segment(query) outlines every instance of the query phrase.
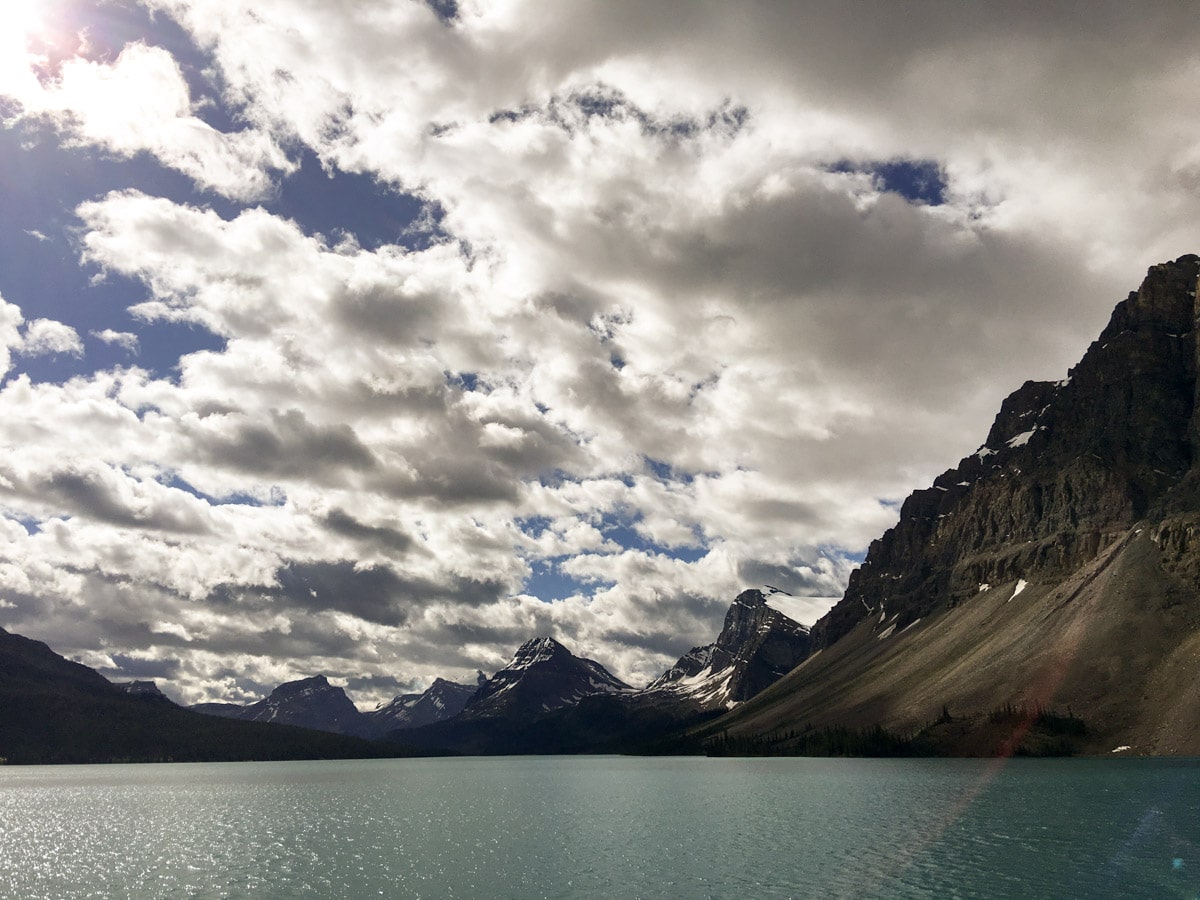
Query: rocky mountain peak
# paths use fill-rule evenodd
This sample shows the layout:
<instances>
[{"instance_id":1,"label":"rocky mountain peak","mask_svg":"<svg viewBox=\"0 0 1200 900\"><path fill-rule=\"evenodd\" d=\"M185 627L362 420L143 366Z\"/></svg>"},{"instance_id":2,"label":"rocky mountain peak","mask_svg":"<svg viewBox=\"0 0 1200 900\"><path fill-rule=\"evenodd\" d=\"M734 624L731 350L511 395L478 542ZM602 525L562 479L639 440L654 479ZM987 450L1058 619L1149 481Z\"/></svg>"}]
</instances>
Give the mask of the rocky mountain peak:
<instances>
[{"instance_id":1,"label":"rocky mountain peak","mask_svg":"<svg viewBox=\"0 0 1200 900\"><path fill-rule=\"evenodd\" d=\"M277 699L283 699L297 695L327 690L341 692L342 690L331 685L326 676L320 674L313 676L281 684L272 691L270 697Z\"/></svg>"},{"instance_id":2,"label":"rocky mountain peak","mask_svg":"<svg viewBox=\"0 0 1200 900\"><path fill-rule=\"evenodd\" d=\"M467 703L464 715L486 717L513 714L534 715L577 704L581 698L594 694L629 692L631 688L594 660L578 657L551 637L538 637L523 643L514 655L513 660L479 688Z\"/></svg>"},{"instance_id":3,"label":"rocky mountain peak","mask_svg":"<svg viewBox=\"0 0 1200 900\"><path fill-rule=\"evenodd\" d=\"M719 651L730 652L735 654L763 629L792 621L781 613L766 604L766 596L759 589L750 589L742 592L734 600L726 614L722 629L715 643L715 648Z\"/></svg>"},{"instance_id":4,"label":"rocky mountain peak","mask_svg":"<svg viewBox=\"0 0 1200 900\"><path fill-rule=\"evenodd\" d=\"M534 638L527 641L518 648L508 668L525 668L556 659L564 659L573 655L564 646L552 638L547 636Z\"/></svg>"},{"instance_id":5,"label":"rocky mountain peak","mask_svg":"<svg viewBox=\"0 0 1200 900\"><path fill-rule=\"evenodd\" d=\"M411 729L448 720L459 714L479 687L475 684L459 684L439 677L423 692L400 695L364 715L369 724L369 733L379 735L400 729Z\"/></svg>"},{"instance_id":6,"label":"rocky mountain peak","mask_svg":"<svg viewBox=\"0 0 1200 900\"><path fill-rule=\"evenodd\" d=\"M1200 269L1200 256L1187 254L1173 261L1152 266L1138 290L1129 294L1128 298L1116 307L1109 325L1101 337L1101 342L1113 333L1127 329L1152 327L1176 333L1190 332L1195 324L1195 301L1198 273Z\"/></svg>"},{"instance_id":7,"label":"rocky mountain peak","mask_svg":"<svg viewBox=\"0 0 1200 900\"><path fill-rule=\"evenodd\" d=\"M722 630L713 644L692 649L644 690L649 695L662 694L709 709L734 704L748 699L779 679L808 655L810 648L809 630L768 605L766 597L760 590L750 589L739 594L728 608Z\"/></svg>"},{"instance_id":8,"label":"rocky mountain peak","mask_svg":"<svg viewBox=\"0 0 1200 900\"><path fill-rule=\"evenodd\" d=\"M114 686L126 694L137 697L158 702L173 703L158 687L154 680L134 680L127 682L114 682Z\"/></svg>"},{"instance_id":9,"label":"rocky mountain peak","mask_svg":"<svg viewBox=\"0 0 1200 900\"><path fill-rule=\"evenodd\" d=\"M367 729L367 724L362 715L340 687L332 686L324 675L316 675L283 684L274 689L268 697L246 707L238 717L250 721L274 722L345 734L363 734Z\"/></svg>"}]
</instances>

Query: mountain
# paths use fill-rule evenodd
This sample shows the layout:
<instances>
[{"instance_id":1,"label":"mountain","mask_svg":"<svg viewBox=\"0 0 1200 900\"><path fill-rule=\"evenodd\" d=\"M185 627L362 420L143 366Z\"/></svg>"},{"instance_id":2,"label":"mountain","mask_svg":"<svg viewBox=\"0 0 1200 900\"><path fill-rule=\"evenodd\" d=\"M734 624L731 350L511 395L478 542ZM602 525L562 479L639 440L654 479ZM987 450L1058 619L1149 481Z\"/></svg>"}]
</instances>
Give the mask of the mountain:
<instances>
[{"instance_id":1,"label":"mountain","mask_svg":"<svg viewBox=\"0 0 1200 900\"><path fill-rule=\"evenodd\" d=\"M113 686L130 696L134 696L147 701L161 703L174 704L157 686L156 682L149 680L136 680L128 682L114 682Z\"/></svg>"},{"instance_id":2,"label":"mountain","mask_svg":"<svg viewBox=\"0 0 1200 900\"><path fill-rule=\"evenodd\" d=\"M529 640L518 649L512 661L482 685L470 699L462 713L463 717L476 719L501 717L534 716L576 704L585 696L596 694L626 693L634 690L593 660L577 657L552 637L540 637Z\"/></svg>"},{"instance_id":3,"label":"mountain","mask_svg":"<svg viewBox=\"0 0 1200 900\"><path fill-rule=\"evenodd\" d=\"M400 695L365 715L369 722L369 729L372 734L382 734L392 731L419 727L447 720L458 715L486 679L480 672L478 684L461 684L437 678L430 687L421 693Z\"/></svg>"},{"instance_id":4,"label":"mountain","mask_svg":"<svg viewBox=\"0 0 1200 900\"><path fill-rule=\"evenodd\" d=\"M365 737L376 737L395 730L419 727L451 718L461 711L479 686L458 684L438 678L425 692L399 696L367 713L361 713L341 688L331 685L325 676L318 675L279 685L268 697L249 705L214 702L195 704L190 709L207 715L266 723L286 724L323 731Z\"/></svg>"},{"instance_id":5,"label":"mountain","mask_svg":"<svg viewBox=\"0 0 1200 900\"><path fill-rule=\"evenodd\" d=\"M208 715L257 722L291 725L320 731L357 736L367 736L373 731L370 719L358 710L342 688L331 685L323 674L280 684L268 697L246 706L227 703L201 703L190 707L193 711Z\"/></svg>"},{"instance_id":6,"label":"mountain","mask_svg":"<svg viewBox=\"0 0 1200 900\"><path fill-rule=\"evenodd\" d=\"M274 689L268 697L247 706L239 718L248 721L279 723L335 733L362 735L368 730L364 716L350 700L342 688L331 685L323 674L282 684Z\"/></svg>"},{"instance_id":7,"label":"mountain","mask_svg":"<svg viewBox=\"0 0 1200 900\"><path fill-rule=\"evenodd\" d=\"M760 590L747 590L738 595L727 612L721 632L713 644L694 648L678 660L676 664L641 692L644 699L653 702L677 702L690 703L703 710L729 707L749 699L771 685L809 655L811 642L809 629L768 605L766 596Z\"/></svg>"},{"instance_id":8,"label":"mountain","mask_svg":"<svg viewBox=\"0 0 1200 900\"><path fill-rule=\"evenodd\" d=\"M739 595L730 607L716 642L692 650L646 688L635 691L596 662L578 657L549 636L532 639L518 648L511 663L482 685L455 719L410 731L392 731L393 738L432 748L448 748L467 753L552 753L656 751L660 747L676 747L668 738L677 729L711 718L714 713L748 699L779 678L807 656L811 644L808 629L771 607L762 591L748 590Z\"/></svg>"},{"instance_id":9,"label":"mountain","mask_svg":"<svg viewBox=\"0 0 1200 900\"><path fill-rule=\"evenodd\" d=\"M44 644L0 629L0 757L10 764L175 761L225 761L244 760L346 758L410 755L398 746L387 747L352 738L289 727L273 727L206 716L179 707L148 689L113 685L94 670L60 657Z\"/></svg>"},{"instance_id":10,"label":"mountain","mask_svg":"<svg viewBox=\"0 0 1200 900\"><path fill-rule=\"evenodd\" d=\"M623 721L626 714L619 700L634 690L593 660L577 657L552 637L537 637L522 644L509 664L481 685L469 699L461 713L452 719L418 728L392 731L388 738L422 747L448 749L462 753L544 753L593 751L604 745L610 730L610 720ZM593 707L592 701L611 701Z\"/></svg>"},{"instance_id":11,"label":"mountain","mask_svg":"<svg viewBox=\"0 0 1200 900\"><path fill-rule=\"evenodd\" d=\"M919 737L917 749L968 754L1073 752L1200 753L1200 680L1193 661L1200 655L1200 417L1197 379L1200 257L1190 255L1151 268L1140 288L1118 304L1101 335L1062 382L1027 382L1004 401L983 446L902 504L898 524L873 543L840 602L812 628L814 654L779 683L710 725L707 736L772 753L801 750L812 730L882 728Z\"/></svg>"},{"instance_id":12,"label":"mountain","mask_svg":"<svg viewBox=\"0 0 1200 900\"><path fill-rule=\"evenodd\" d=\"M229 702L203 702L187 707L192 711L203 714L225 718L241 719L246 707L242 705Z\"/></svg>"}]
</instances>

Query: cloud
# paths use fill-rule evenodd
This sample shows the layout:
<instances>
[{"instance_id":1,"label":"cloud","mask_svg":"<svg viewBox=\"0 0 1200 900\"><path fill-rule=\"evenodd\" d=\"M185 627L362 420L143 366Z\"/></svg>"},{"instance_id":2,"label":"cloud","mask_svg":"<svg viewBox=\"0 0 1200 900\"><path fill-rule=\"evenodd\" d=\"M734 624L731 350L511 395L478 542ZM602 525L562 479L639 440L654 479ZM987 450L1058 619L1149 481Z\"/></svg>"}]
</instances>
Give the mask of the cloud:
<instances>
[{"instance_id":1,"label":"cloud","mask_svg":"<svg viewBox=\"0 0 1200 900\"><path fill-rule=\"evenodd\" d=\"M230 414L205 416L189 428L196 429L188 436L195 445L203 447L209 461L222 468L230 468L254 475L271 476L302 475L311 480L320 470L334 473L342 469L371 469L376 460L348 425L313 426L299 409L283 411L270 410L268 422Z\"/></svg>"},{"instance_id":2,"label":"cloud","mask_svg":"<svg viewBox=\"0 0 1200 900\"><path fill-rule=\"evenodd\" d=\"M146 528L168 532L204 531L209 527L202 506L180 492L171 492L151 482L127 479L110 469L89 467L78 469L58 469L29 483L30 493L36 495L41 503L57 504L77 514L82 514L103 522L126 527Z\"/></svg>"},{"instance_id":3,"label":"cloud","mask_svg":"<svg viewBox=\"0 0 1200 900\"><path fill-rule=\"evenodd\" d=\"M136 334L129 332L120 332L110 329L89 332L93 337L105 343L121 347L130 353L137 354L139 347L139 340Z\"/></svg>"},{"instance_id":4,"label":"cloud","mask_svg":"<svg viewBox=\"0 0 1200 900\"><path fill-rule=\"evenodd\" d=\"M17 107L8 124L24 121L47 121L71 144L96 146L127 158L145 152L194 179L199 186L238 200L258 200L272 193L274 173L288 173L297 169L270 135L251 129L223 134L194 115L189 90L178 63L165 49L131 42L112 63L76 57L65 62L52 80L29 77L0 80L0 94L7 94Z\"/></svg>"},{"instance_id":5,"label":"cloud","mask_svg":"<svg viewBox=\"0 0 1200 900\"><path fill-rule=\"evenodd\" d=\"M81 357L84 351L83 343L74 329L58 321L42 318L26 321L20 307L6 301L0 295L0 379L12 368L12 354L31 357L60 354Z\"/></svg>"},{"instance_id":6,"label":"cloud","mask_svg":"<svg viewBox=\"0 0 1200 900\"><path fill-rule=\"evenodd\" d=\"M84 351L82 341L74 329L60 322L47 319L34 319L27 324L18 352L27 356L37 356L53 354L65 354L81 356Z\"/></svg>"},{"instance_id":7,"label":"cloud","mask_svg":"<svg viewBox=\"0 0 1200 900\"><path fill-rule=\"evenodd\" d=\"M342 509L333 509L322 518L322 524L335 533L369 544L375 544L390 552L401 553L413 546L413 537L401 530L393 527L364 524Z\"/></svg>"},{"instance_id":8,"label":"cloud","mask_svg":"<svg viewBox=\"0 0 1200 900\"><path fill-rule=\"evenodd\" d=\"M182 695L247 697L288 677L325 670L383 699L399 686L501 666L524 638L549 631L631 680L648 679L690 646L710 642L733 595L765 581L808 598L836 597L865 545L896 519L894 502L977 446L1004 395L1027 378L1061 378L1147 265L1193 250L1200 213L1200 125L1177 113L1194 105L1197 69L1188 10L1095 3L1085 20L1051 9L880 7L872 14L767 3L652 5L575 2L549 11L527 2L457 4L155 0L144 5L179 22L212 64L205 78L222 93L224 131L202 122L178 60L148 38L112 58L6 62L1 88L18 120L52 122L62 142L128 159L144 152L194 180L195 196L158 196L149 182L81 193L76 240L84 267L129 290L129 311L149 328L202 327L220 339L217 349L182 355L168 378L132 366L55 384L15 374L2 385L5 535L0 594L31 632L86 652L179 662L172 678ZM425 204L428 232L373 249L315 233L260 206L310 153L334 179L355 172ZM20 353L83 351L70 326L0 305L0 372ZM534 570L559 576L562 598L548 604L527 592ZM93 337L135 351L136 335L105 329ZM204 191L241 201L213 206Z\"/></svg>"},{"instance_id":9,"label":"cloud","mask_svg":"<svg viewBox=\"0 0 1200 900\"><path fill-rule=\"evenodd\" d=\"M6 375L11 367L11 355L13 350L21 346L23 342L19 330L25 319L19 307L0 298L0 377Z\"/></svg>"}]
</instances>

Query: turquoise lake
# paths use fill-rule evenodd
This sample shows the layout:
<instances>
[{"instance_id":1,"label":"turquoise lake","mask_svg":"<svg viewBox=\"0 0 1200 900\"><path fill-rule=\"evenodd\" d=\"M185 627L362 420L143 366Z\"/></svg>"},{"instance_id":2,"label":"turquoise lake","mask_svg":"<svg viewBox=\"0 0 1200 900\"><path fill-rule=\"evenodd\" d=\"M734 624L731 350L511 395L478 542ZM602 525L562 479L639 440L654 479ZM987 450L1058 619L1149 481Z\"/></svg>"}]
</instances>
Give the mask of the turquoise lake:
<instances>
[{"instance_id":1,"label":"turquoise lake","mask_svg":"<svg viewBox=\"0 0 1200 900\"><path fill-rule=\"evenodd\" d=\"M274 763L0 767L0 896L15 898L319 897L490 898L1026 897L1194 897L1200 894L1200 760L1012 760L1008 761L524 757Z\"/></svg>"}]
</instances>

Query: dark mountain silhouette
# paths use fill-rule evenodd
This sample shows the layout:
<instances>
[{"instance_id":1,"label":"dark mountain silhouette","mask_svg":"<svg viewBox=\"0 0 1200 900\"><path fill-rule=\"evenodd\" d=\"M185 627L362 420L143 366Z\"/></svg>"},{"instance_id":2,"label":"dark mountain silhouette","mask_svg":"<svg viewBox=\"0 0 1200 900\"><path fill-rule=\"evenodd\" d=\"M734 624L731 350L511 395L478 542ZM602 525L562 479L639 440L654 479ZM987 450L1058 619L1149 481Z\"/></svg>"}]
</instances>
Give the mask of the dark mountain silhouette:
<instances>
[{"instance_id":1,"label":"dark mountain silhouette","mask_svg":"<svg viewBox=\"0 0 1200 900\"><path fill-rule=\"evenodd\" d=\"M367 757L407 755L407 751L397 746L387 747L352 738L283 726L277 727L206 716L176 706L154 690L113 685L95 671L57 655L44 644L0 629L0 754L9 764L180 761L214 761Z\"/></svg>"},{"instance_id":2,"label":"dark mountain silhouette","mask_svg":"<svg viewBox=\"0 0 1200 900\"><path fill-rule=\"evenodd\" d=\"M484 683L466 704L462 717L472 719L536 715L577 704L584 696L628 692L633 690L593 660L577 657L550 636L530 639L517 650L512 661Z\"/></svg>"},{"instance_id":3,"label":"dark mountain silhouette","mask_svg":"<svg viewBox=\"0 0 1200 900\"><path fill-rule=\"evenodd\" d=\"M166 695L162 693L155 682L151 680L138 680L127 682L113 682L114 686L126 694L151 702L174 704Z\"/></svg>"},{"instance_id":4,"label":"dark mountain silhouette","mask_svg":"<svg viewBox=\"0 0 1200 900\"><path fill-rule=\"evenodd\" d=\"M579 717L573 712L577 709L592 709L590 699L615 698L634 690L594 661L576 656L551 637L538 637L525 642L515 653L512 661L478 688L459 715L450 720L420 728L391 732L390 739L405 741L421 747L442 748L465 753L521 753L582 752L598 748L608 731L608 705L595 706L595 715Z\"/></svg>"}]
</instances>

